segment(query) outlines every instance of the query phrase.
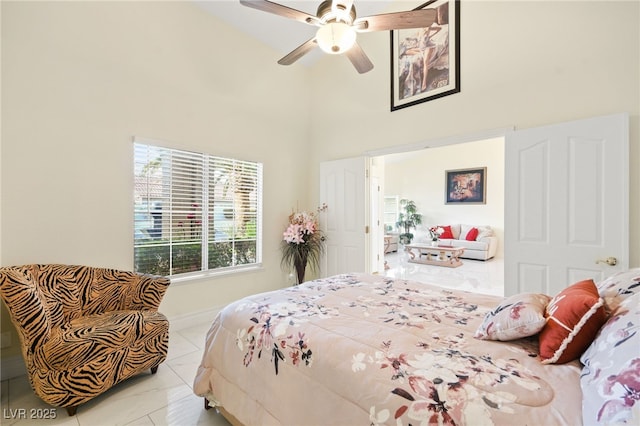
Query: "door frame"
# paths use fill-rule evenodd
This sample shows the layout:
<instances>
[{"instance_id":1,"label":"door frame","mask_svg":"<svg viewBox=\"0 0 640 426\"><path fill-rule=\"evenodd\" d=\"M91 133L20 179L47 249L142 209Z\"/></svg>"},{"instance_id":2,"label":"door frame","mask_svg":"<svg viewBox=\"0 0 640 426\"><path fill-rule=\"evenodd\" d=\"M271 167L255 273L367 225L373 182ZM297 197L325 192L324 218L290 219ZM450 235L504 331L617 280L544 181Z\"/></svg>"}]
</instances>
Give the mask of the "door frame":
<instances>
[{"instance_id":1,"label":"door frame","mask_svg":"<svg viewBox=\"0 0 640 426\"><path fill-rule=\"evenodd\" d=\"M375 150L367 151L363 154L371 159L377 157L383 157L387 155L411 152L421 151L426 149L442 147L480 141L497 138L502 138L506 140L507 135L515 131L515 127L510 127L498 128L480 131L462 135L457 135L449 137L432 139L427 140L416 143L402 145ZM372 235L370 234L369 246L374 247L380 242L371 241ZM373 208L370 204L367 210L371 211ZM371 265L367 265L367 270L371 270ZM370 203L375 202L371 198ZM382 171L383 177L386 172ZM503 255L506 257L506 253Z\"/></svg>"}]
</instances>

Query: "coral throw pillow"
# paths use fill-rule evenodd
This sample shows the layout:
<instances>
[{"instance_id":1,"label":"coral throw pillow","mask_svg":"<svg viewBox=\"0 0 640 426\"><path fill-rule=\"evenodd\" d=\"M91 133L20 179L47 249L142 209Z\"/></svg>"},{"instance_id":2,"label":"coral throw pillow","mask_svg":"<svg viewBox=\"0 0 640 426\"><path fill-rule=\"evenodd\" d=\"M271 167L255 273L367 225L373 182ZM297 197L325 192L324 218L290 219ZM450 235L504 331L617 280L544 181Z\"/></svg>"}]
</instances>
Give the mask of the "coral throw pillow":
<instances>
[{"instance_id":1,"label":"coral throw pillow","mask_svg":"<svg viewBox=\"0 0 640 426\"><path fill-rule=\"evenodd\" d=\"M451 226L438 226L444 230L444 231L440 236L439 238L442 239L454 239L453 232L452 234Z\"/></svg>"},{"instance_id":2,"label":"coral throw pillow","mask_svg":"<svg viewBox=\"0 0 640 426\"><path fill-rule=\"evenodd\" d=\"M477 330L474 336L477 339L507 341L534 335L545 327L545 309L551 298L550 296L544 294L526 293L513 295L502 302L493 310L487 313L482 323Z\"/></svg>"},{"instance_id":3,"label":"coral throw pillow","mask_svg":"<svg viewBox=\"0 0 640 426\"><path fill-rule=\"evenodd\" d=\"M580 357L591 343L606 320L606 316L603 299L599 295L594 282L589 279L577 283L563 290L551 300L546 309L547 321L539 336L539 351L543 364L565 363Z\"/></svg>"},{"instance_id":4,"label":"coral throw pillow","mask_svg":"<svg viewBox=\"0 0 640 426\"><path fill-rule=\"evenodd\" d=\"M468 232L465 238L468 241L475 241L477 238L479 232L477 228L474 227Z\"/></svg>"}]
</instances>

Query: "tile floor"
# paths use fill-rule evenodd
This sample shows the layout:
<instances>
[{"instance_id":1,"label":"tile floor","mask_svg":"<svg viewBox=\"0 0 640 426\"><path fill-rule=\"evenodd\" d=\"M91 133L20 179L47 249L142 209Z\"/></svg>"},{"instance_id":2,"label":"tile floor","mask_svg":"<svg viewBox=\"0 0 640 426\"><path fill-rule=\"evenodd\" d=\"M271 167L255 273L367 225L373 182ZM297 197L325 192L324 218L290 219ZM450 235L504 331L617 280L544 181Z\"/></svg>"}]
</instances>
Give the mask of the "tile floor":
<instances>
[{"instance_id":1,"label":"tile floor","mask_svg":"<svg viewBox=\"0 0 640 426\"><path fill-rule=\"evenodd\" d=\"M170 344L167 361L160 366L156 375L144 373L119 384L106 393L79 407L76 417L69 417L64 409L55 410L56 419L34 419L29 417L52 409L33 394L25 375L1 382L1 401L2 413L0 425L40 425L99 426L128 425L137 426L166 425L187 426L196 425L229 426L228 422L213 409L204 411L203 400L192 393L192 383L202 355L205 335L216 312L212 311L189 324L185 321L180 322L179 327L173 323L170 332ZM504 286L503 263L501 259L494 259L485 262L463 259L463 266L456 268L449 268L409 263L404 253L394 253L384 256L390 268L386 272L387 276L405 279L411 279L474 292L502 295Z\"/></svg>"},{"instance_id":2,"label":"tile floor","mask_svg":"<svg viewBox=\"0 0 640 426\"><path fill-rule=\"evenodd\" d=\"M384 256L389 268L385 275L390 277L415 280L438 285L445 287L486 294L504 296L504 264L503 259L492 259L485 261L466 259L461 259L463 263L460 267L452 268L408 262L408 255L402 251L401 253L390 253Z\"/></svg>"},{"instance_id":3,"label":"tile floor","mask_svg":"<svg viewBox=\"0 0 640 426\"><path fill-rule=\"evenodd\" d=\"M193 380L202 356L205 336L212 320L205 322L186 325L181 323L182 329L170 328L170 342L167 360L160 365L156 374L143 373L119 384L104 394L79 407L76 416L70 418L64 409L59 408L55 410L56 419L31 419L32 415L37 416L40 409L48 410L52 408L36 397L31 388L25 375L2 382L1 393L2 414L0 424L5 425L33 425L98 426L129 425L133 426L172 425L180 426L199 425L226 426L230 424L214 409L204 410L203 400L192 393ZM213 318L216 312L204 316Z\"/></svg>"}]
</instances>

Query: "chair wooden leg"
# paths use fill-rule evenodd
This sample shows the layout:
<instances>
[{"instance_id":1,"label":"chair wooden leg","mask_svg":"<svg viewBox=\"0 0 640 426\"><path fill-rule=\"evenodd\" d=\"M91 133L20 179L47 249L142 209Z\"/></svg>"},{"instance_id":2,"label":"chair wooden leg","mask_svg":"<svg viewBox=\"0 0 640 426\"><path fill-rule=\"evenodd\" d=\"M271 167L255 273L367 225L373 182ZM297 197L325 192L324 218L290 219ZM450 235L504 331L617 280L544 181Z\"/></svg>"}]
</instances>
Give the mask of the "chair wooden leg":
<instances>
[{"instance_id":1,"label":"chair wooden leg","mask_svg":"<svg viewBox=\"0 0 640 426\"><path fill-rule=\"evenodd\" d=\"M78 406L70 406L65 408L69 416L75 416L77 411Z\"/></svg>"},{"instance_id":2,"label":"chair wooden leg","mask_svg":"<svg viewBox=\"0 0 640 426\"><path fill-rule=\"evenodd\" d=\"M153 367L151 368L151 372L152 374L156 374L158 369L158 366Z\"/></svg>"}]
</instances>

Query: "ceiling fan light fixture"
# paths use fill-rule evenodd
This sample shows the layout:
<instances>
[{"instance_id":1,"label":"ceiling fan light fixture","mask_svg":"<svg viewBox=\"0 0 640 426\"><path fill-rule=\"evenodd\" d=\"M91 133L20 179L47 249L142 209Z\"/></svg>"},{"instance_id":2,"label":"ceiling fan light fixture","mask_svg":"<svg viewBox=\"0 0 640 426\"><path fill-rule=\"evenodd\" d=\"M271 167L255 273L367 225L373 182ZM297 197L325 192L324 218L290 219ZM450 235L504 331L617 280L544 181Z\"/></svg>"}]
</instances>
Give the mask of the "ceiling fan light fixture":
<instances>
[{"instance_id":1,"label":"ceiling fan light fixture","mask_svg":"<svg viewBox=\"0 0 640 426\"><path fill-rule=\"evenodd\" d=\"M316 39L320 48L325 52L331 54L340 54L345 52L353 46L356 40L356 31L349 25L342 22L330 22L319 28L316 34Z\"/></svg>"}]
</instances>

